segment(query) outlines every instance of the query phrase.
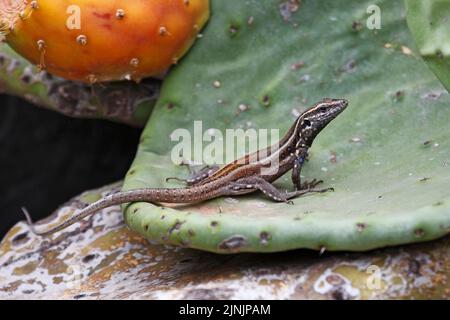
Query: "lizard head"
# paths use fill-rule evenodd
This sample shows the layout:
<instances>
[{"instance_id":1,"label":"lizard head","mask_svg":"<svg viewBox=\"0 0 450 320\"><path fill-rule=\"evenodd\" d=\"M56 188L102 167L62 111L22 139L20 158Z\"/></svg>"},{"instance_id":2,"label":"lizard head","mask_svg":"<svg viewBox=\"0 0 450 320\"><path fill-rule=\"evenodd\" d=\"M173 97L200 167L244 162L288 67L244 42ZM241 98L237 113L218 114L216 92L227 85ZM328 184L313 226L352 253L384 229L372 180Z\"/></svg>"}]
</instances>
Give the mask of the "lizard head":
<instances>
[{"instance_id":1,"label":"lizard head","mask_svg":"<svg viewBox=\"0 0 450 320\"><path fill-rule=\"evenodd\" d=\"M309 147L319 132L324 128L346 108L348 104L348 101L344 99L335 99L325 98L299 116L297 123L297 133L299 138L298 145L305 145Z\"/></svg>"}]
</instances>

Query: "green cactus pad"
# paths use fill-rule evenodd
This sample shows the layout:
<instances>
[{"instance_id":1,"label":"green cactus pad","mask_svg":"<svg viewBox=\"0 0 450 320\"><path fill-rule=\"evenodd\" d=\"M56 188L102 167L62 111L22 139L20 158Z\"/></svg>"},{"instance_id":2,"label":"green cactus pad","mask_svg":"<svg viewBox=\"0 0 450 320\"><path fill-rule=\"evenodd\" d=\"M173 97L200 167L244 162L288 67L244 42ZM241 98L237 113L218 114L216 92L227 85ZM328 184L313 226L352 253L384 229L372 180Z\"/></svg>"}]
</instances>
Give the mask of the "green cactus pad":
<instances>
[{"instance_id":1,"label":"green cactus pad","mask_svg":"<svg viewBox=\"0 0 450 320\"><path fill-rule=\"evenodd\" d=\"M404 18L404 3L396 1L378 1L381 12L381 30L370 30L366 27L367 9L373 1L303 1L297 7L296 2L268 1L212 1L213 15L201 39L179 66L170 73L163 86L162 94L143 134L137 156L126 178L125 189L148 187L176 187L182 184L164 183L167 176L188 176L186 168L173 165L170 156L171 149L177 142L170 142L169 135L177 128L193 129L193 120L203 120L203 128L280 128L283 134L294 121L296 113L324 97L345 98L350 102L349 108L320 134L310 151L310 159L303 171L304 177L324 179L324 187L334 187L336 192L302 197L294 200L295 205L272 202L259 193L233 198L221 198L194 205L165 208L147 203L135 203L126 207L125 218L128 225L143 236L159 242L222 253L247 252L272 252L301 248L361 251L381 247L435 239L450 232L450 97L416 52ZM280 188L292 189L289 173L275 184Z\"/></svg>"},{"instance_id":2,"label":"green cactus pad","mask_svg":"<svg viewBox=\"0 0 450 320\"><path fill-rule=\"evenodd\" d=\"M436 75L447 89L450 90L450 2L439 0L430 0L426 1L416 0L406 0L407 16L408 25L416 41L419 52L430 68Z\"/></svg>"}]
</instances>

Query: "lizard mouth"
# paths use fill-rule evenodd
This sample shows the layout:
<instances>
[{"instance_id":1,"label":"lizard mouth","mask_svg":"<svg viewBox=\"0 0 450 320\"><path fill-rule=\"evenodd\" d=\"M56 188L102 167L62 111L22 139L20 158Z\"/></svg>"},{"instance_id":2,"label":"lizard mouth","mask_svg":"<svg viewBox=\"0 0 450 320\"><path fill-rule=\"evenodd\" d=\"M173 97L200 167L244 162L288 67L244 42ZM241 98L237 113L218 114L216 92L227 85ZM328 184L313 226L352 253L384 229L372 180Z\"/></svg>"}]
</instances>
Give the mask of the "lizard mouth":
<instances>
[{"instance_id":1,"label":"lizard mouth","mask_svg":"<svg viewBox=\"0 0 450 320\"><path fill-rule=\"evenodd\" d=\"M0 0L0 41L4 40L4 39L14 28L16 24L19 19L24 19L30 14L32 5L28 4L28 0Z\"/></svg>"}]
</instances>

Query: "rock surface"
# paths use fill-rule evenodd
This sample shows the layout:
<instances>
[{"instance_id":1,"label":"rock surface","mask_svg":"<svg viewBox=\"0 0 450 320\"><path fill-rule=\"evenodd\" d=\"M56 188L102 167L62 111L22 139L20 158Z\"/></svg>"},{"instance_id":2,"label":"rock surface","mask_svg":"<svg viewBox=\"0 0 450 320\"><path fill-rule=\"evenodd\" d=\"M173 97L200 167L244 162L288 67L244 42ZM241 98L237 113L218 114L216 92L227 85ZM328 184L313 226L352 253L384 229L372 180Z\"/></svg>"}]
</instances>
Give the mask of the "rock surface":
<instances>
[{"instance_id":1,"label":"rock surface","mask_svg":"<svg viewBox=\"0 0 450 320\"><path fill-rule=\"evenodd\" d=\"M110 208L47 239L42 239L31 234L26 224L22 222L13 227L0 244L0 299L377 299L390 298L411 299L450 298L450 237L433 242L378 250L366 253L319 253L314 251L300 250L274 254L254 254L220 255L188 249L171 247L153 244L135 234L124 224L119 206ZM117 184L87 192L65 204L44 222L54 222L62 220L76 209L80 202L91 202L121 186Z\"/></svg>"}]
</instances>

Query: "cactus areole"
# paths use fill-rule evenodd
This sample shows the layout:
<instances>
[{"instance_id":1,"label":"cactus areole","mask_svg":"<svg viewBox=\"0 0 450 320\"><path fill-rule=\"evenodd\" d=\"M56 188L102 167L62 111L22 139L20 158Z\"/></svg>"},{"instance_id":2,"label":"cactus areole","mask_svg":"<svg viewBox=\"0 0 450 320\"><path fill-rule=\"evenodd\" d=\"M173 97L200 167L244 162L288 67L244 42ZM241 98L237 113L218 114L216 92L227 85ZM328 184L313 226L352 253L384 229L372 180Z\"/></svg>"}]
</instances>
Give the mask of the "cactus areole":
<instances>
[{"instance_id":1,"label":"cactus areole","mask_svg":"<svg viewBox=\"0 0 450 320\"><path fill-rule=\"evenodd\" d=\"M209 0L143 0L139 1L119 0L0 0L0 39L6 41L11 47L30 61L50 73L69 79L91 83L95 82L120 80L125 79L138 81L147 76L162 76L172 64L176 64L191 46L209 17Z\"/></svg>"}]
</instances>

